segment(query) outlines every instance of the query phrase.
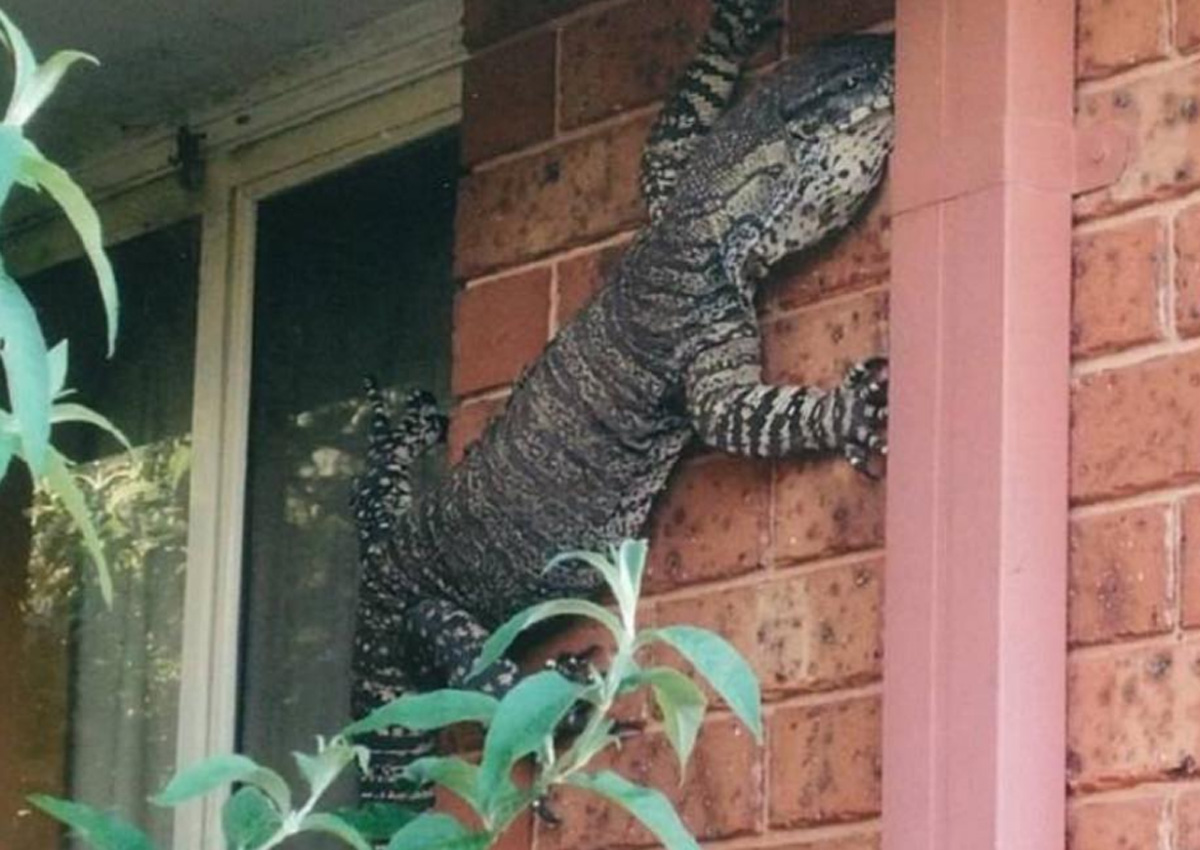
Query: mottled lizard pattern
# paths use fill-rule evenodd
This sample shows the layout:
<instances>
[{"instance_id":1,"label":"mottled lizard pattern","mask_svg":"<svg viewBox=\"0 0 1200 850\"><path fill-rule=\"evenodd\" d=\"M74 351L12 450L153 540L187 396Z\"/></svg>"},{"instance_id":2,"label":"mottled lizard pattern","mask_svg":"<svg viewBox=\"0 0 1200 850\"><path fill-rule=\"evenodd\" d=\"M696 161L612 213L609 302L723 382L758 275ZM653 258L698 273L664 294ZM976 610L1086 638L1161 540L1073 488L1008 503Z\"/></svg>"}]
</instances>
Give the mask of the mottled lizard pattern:
<instances>
[{"instance_id":1,"label":"mottled lizard pattern","mask_svg":"<svg viewBox=\"0 0 1200 850\"><path fill-rule=\"evenodd\" d=\"M642 533L652 503L684 449L693 440L734 455L762 457L838 452L862 470L884 449L886 367L881 359L854 366L833 389L765 384L754 294L765 271L783 255L806 248L847 225L881 178L892 141L893 49L889 36L855 36L823 44L781 64L737 103L731 103L746 61L770 31L774 0L717 0L711 28L652 132L643 161L642 182L651 216L603 287L518 381L503 413L436 487L413 498L368 475L359 494L363 571L356 654L356 709L360 713L407 689L447 686L503 691L515 681L516 669L506 659L471 682L465 676L489 631L525 606L554 597L591 595L599 588L596 574L569 562L544 572L549 557L568 549L595 548ZM372 799L407 799L394 780L403 763L431 748L431 741L401 731L373 743L381 751L367 777L363 796ZM373 440L373 467L390 456Z\"/></svg>"}]
</instances>

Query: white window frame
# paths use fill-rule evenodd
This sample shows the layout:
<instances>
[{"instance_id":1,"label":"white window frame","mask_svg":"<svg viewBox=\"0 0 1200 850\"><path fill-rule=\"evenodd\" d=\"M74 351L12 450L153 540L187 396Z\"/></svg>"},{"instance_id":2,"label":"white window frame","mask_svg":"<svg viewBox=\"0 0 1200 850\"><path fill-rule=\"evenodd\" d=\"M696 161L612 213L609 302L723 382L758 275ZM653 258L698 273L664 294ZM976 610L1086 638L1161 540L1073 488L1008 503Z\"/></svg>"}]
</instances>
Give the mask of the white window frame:
<instances>
[{"instance_id":1,"label":"white window frame","mask_svg":"<svg viewBox=\"0 0 1200 850\"><path fill-rule=\"evenodd\" d=\"M212 754L233 752L236 734L246 469L252 353L254 258L258 203L273 195L460 122L463 0L418 0L405 9L301 58L294 71L278 73L231 101L194 116L193 127L206 135L205 185L199 194L185 191L167 167L174 130L168 127L84 165L76 173L97 202L110 245L194 216L201 220L201 238L192 432L193 446L176 763L185 765ZM77 243L60 220L33 221L5 241L5 261L21 275L79 255ZM176 809L174 850L205 850L222 845L219 794Z\"/></svg>"}]
</instances>

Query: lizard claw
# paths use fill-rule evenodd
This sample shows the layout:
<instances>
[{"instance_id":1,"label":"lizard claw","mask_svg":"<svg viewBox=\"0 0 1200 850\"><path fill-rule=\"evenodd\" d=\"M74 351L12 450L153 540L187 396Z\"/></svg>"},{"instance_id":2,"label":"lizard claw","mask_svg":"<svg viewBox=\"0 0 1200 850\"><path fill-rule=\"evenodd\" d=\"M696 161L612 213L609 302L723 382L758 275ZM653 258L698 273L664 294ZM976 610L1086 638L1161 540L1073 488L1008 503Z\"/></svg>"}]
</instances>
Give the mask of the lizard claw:
<instances>
[{"instance_id":1,"label":"lizard claw","mask_svg":"<svg viewBox=\"0 0 1200 850\"><path fill-rule=\"evenodd\" d=\"M874 480L881 477L882 472L873 461L877 457L886 456L886 427L888 420L888 375L886 358L874 357L852 365L847 371L841 387L845 413L842 419L842 454L855 470Z\"/></svg>"}]
</instances>

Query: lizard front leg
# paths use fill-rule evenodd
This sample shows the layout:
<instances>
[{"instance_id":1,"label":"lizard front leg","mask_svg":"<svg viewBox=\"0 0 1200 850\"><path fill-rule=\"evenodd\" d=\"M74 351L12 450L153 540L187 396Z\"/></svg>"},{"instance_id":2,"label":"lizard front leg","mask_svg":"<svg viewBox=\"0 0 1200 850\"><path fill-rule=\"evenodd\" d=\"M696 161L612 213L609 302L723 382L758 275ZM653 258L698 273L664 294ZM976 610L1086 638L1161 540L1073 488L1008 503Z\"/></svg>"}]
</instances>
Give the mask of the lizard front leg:
<instances>
[{"instance_id":1,"label":"lizard front leg","mask_svg":"<svg viewBox=\"0 0 1200 850\"><path fill-rule=\"evenodd\" d=\"M733 454L756 457L779 457L796 454L840 451L853 467L870 475L871 457L886 452L887 390L886 361L879 357L852 366L839 386L828 390L807 386L766 384L762 381L758 334L748 333L702 351L687 373L685 386L689 416L698 435L708 445Z\"/></svg>"}]
</instances>

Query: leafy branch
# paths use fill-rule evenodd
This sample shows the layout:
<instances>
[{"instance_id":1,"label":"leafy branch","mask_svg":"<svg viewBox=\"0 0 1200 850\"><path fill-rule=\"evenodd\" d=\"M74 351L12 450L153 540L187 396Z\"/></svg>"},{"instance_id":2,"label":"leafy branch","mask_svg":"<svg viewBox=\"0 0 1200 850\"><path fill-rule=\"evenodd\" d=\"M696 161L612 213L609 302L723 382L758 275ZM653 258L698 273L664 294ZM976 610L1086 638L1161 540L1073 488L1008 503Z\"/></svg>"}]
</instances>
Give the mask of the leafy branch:
<instances>
[{"instance_id":1,"label":"leafy branch","mask_svg":"<svg viewBox=\"0 0 1200 850\"><path fill-rule=\"evenodd\" d=\"M111 603L112 585L107 563L95 526L70 470L71 464L50 442L51 425L64 422L85 422L104 429L128 448L128 441L106 418L82 405L64 400L73 393L65 385L68 366L68 347L66 339L49 348L31 303L0 260L0 355L11 409L0 408L0 481L4 478L14 456L26 464L38 485L56 495L79 529L87 549L98 568L104 601ZM108 355L114 353L120 305L113 270L104 250L100 223L95 209L67 172L44 156L24 132L25 125L53 93L69 69L78 62L98 64L93 57L78 51L59 51L40 64L22 33L5 13L0 10L0 36L13 61L13 89L0 129L0 207L7 199L14 185L47 194L60 206L80 238L96 276L106 315Z\"/></svg>"},{"instance_id":2,"label":"leafy branch","mask_svg":"<svg viewBox=\"0 0 1200 850\"><path fill-rule=\"evenodd\" d=\"M680 671L666 666L642 667L637 656L656 642L671 646L693 665L761 744L762 722L759 686L749 666L726 641L712 632L685 625L638 631L636 617L646 559L645 541L627 541L605 553L570 552L550 562L578 561L602 573L617 603L617 613L585 600L555 600L536 605L516 615L491 635L474 667L477 673L501 657L523 630L545 619L579 615L599 622L609 631L616 649L606 672L590 666L584 681L574 681L551 669L526 677L500 700L481 693L449 689L403 696L349 726L327 742L319 738L317 754L294 754L310 791L300 806L294 806L292 793L280 775L242 755L216 756L181 771L153 801L170 807L233 784L240 786L222 808L226 845L233 850L268 850L305 831L331 834L356 850L370 850L371 841L387 841L387 850L486 850L529 808L541 804L554 787L571 786L603 797L631 812L669 850L698 850L698 846L664 793L635 784L613 771L588 771L593 759L621 742L612 712L618 697L648 686L663 718L664 733L676 753L683 775L708 705L703 690ZM478 765L456 756L430 756L407 766L406 780L440 785L462 799L478 817L481 829L473 830L449 815L435 812L416 814L390 806L322 813L315 808L334 779L351 763L367 764L370 754L353 740L397 725L421 732L467 722L488 728ZM70 825L98 850L154 850L146 835L111 815L73 802L38 795L30 800L49 814ZM560 752L555 740L565 718L580 704L588 708L588 720L566 749ZM518 761L532 756L536 769L529 787L519 787L511 775Z\"/></svg>"}]
</instances>

